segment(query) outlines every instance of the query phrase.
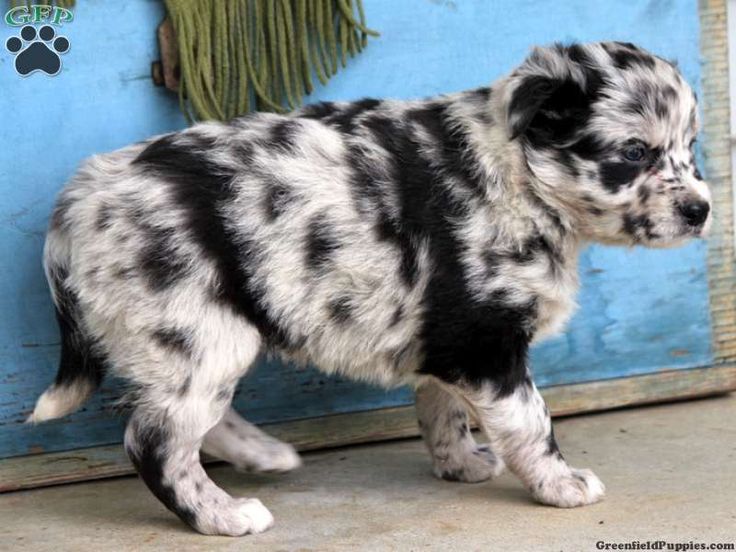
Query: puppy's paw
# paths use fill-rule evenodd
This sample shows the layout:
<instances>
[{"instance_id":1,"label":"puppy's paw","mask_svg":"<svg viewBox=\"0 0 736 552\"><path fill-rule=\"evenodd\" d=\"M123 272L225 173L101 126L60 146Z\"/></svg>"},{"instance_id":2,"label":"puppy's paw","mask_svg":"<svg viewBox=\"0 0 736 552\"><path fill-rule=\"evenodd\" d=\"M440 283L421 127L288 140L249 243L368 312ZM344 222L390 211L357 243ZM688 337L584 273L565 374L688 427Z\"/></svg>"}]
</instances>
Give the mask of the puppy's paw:
<instances>
[{"instance_id":1,"label":"puppy's paw","mask_svg":"<svg viewBox=\"0 0 736 552\"><path fill-rule=\"evenodd\" d=\"M598 477L590 470L584 469L570 469L569 473L541 481L533 490L533 495L536 500L544 504L565 508L581 506L595 503L601 500L605 493L605 487Z\"/></svg>"},{"instance_id":2,"label":"puppy's paw","mask_svg":"<svg viewBox=\"0 0 736 552\"><path fill-rule=\"evenodd\" d=\"M481 482L498 476L505 470L505 465L501 459L495 455L487 445L477 445L470 449L463 449L460 453L456 452L445 458L434 457L433 472L438 478L449 481L457 481L469 483Z\"/></svg>"},{"instance_id":3,"label":"puppy's paw","mask_svg":"<svg viewBox=\"0 0 736 552\"><path fill-rule=\"evenodd\" d=\"M248 473L282 473L290 471L301 466L302 462L300 457L292 445L274 439L260 442L250 450L246 451L238 457L231 459L236 470Z\"/></svg>"},{"instance_id":4,"label":"puppy's paw","mask_svg":"<svg viewBox=\"0 0 736 552\"><path fill-rule=\"evenodd\" d=\"M230 504L213 506L212 511L208 512L201 511L197 513L195 527L199 532L210 535L239 536L264 532L273 525L274 519L269 510L257 499L241 499L232 499Z\"/></svg>"}]
</instances>

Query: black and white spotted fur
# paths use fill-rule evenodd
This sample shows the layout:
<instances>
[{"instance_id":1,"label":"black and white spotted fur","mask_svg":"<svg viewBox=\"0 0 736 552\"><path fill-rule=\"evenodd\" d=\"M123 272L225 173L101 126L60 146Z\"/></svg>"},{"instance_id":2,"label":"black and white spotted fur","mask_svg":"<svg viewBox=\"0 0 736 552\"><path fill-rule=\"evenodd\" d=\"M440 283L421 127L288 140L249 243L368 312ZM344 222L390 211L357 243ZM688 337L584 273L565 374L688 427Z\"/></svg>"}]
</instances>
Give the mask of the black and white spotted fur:
<instances>
[{"instance_id":1,"label":"black and white spotted fur","mask_svg":"<svg viewBox=\"0 0 736 552\"><path fill-rule=\"evenodd\" d=\"M60 195L46 241L45 264L62 332L62 359L56 382L40 398L30 421L40 421L70 413L95 389L107 371L131 382L133 411L125 436L125 448L146 484L167 507L201 533L231 535L260 532L272 525L273 517L258 500L232 498L210 480L199 462L200 448L245 470L288 470L300 464L294 449L260 432L229 408L235 385L264 350L335 373L383 385L415 385L420 423L438 477L479 482L509 468L541 503L569 508L600 501L605 487L592 472L569 467L556 445L548 411L532 380L526 357L531 342L560 331L575 308L578 251L588 242L666 247L703 234L710 223L710 195L696 168L692 149L699 125L695 96L674 65L627 43L600 43L535 49L523 65L491 87L417 101L369 100L313 105L286 116L262 113L239 118L228 124L206 123L90 159ZM468 429L468 413L479 423L490 444L478 447Z\"/></svg>"}]
</instances>

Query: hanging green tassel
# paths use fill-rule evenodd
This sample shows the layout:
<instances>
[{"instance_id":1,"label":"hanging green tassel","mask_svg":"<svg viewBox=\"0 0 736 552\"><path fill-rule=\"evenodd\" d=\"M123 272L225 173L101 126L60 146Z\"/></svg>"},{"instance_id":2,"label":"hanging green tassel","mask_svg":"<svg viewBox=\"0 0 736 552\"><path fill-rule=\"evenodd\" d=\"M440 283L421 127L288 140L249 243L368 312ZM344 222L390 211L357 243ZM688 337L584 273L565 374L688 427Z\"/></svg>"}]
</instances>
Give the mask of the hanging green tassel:
<instances>
[{"instance_id":1,"label":"hanging green tassel","mask_svg":"<svg viewBox=\"0 0 736 552\"><path fill-rule=\"evenodd\" d=\"M189 120L227 120L254 109L282 112L300 106L303 96L314 90L313 75L324 85L338 70L338 63L344 67L348 56L353 57L367 45L367 37L379 35L366 26L362 0L199 0L164 0L177 37L180 69L179 96L182 109Z\"/></svg>"}]
</instances>

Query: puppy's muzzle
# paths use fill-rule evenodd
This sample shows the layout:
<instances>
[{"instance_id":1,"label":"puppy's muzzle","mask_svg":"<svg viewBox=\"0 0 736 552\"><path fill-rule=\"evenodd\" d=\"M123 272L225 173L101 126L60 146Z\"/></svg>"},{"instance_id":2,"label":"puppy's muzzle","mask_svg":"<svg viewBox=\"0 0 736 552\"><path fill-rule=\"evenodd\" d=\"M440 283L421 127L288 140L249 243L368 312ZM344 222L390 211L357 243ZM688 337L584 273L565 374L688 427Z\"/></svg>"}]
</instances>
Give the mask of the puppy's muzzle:
<instances>
[{"instance_id":1,"label":"puppy's muzzle","mask_svg":"<svg viewBox=\"0 0 736 552\"><path fill-rule=\"evenodd\" d=\"M707 219L710 211L710 206L707 201L700 199L693 198L679 203L677 207L680 214L688 225L694 228L698 228L703 226Z\"/></svg>"}]
</instances>

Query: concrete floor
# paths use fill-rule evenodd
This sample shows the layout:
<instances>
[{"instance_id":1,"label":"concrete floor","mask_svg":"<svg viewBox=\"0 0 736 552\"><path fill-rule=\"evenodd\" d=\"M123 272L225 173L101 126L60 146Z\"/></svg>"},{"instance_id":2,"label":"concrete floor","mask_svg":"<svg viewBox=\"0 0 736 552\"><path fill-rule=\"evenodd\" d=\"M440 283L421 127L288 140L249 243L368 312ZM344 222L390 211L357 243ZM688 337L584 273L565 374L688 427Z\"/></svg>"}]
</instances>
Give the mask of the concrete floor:
<instances>
[{"instance_id":1,"label":"concrete floor","mask_svg":"<svg viewBox=\"0 0 736 552\"><path fill-rule=\"evenodd\" d=\"M239 538L205 537L191 532L163 508L136 478L125 478L0 495L0 549L29 551L216 550L402 550L514 550L596 550L597 541L620 542L664 539L670 542L736 542L736 396L695 401L557 420L556 431L563 452L573 466L593 468L609 488L605 502L569 511L534 505L514 477L506 475L493 482L472 485L435 480L431 475L427 455L418 439L306 454L304 468L283 476L244 476L223 465L210 469L214 479L236 496L258 496L276 516L276 526L264 534Z\"/></svg>"}]
</instances>

